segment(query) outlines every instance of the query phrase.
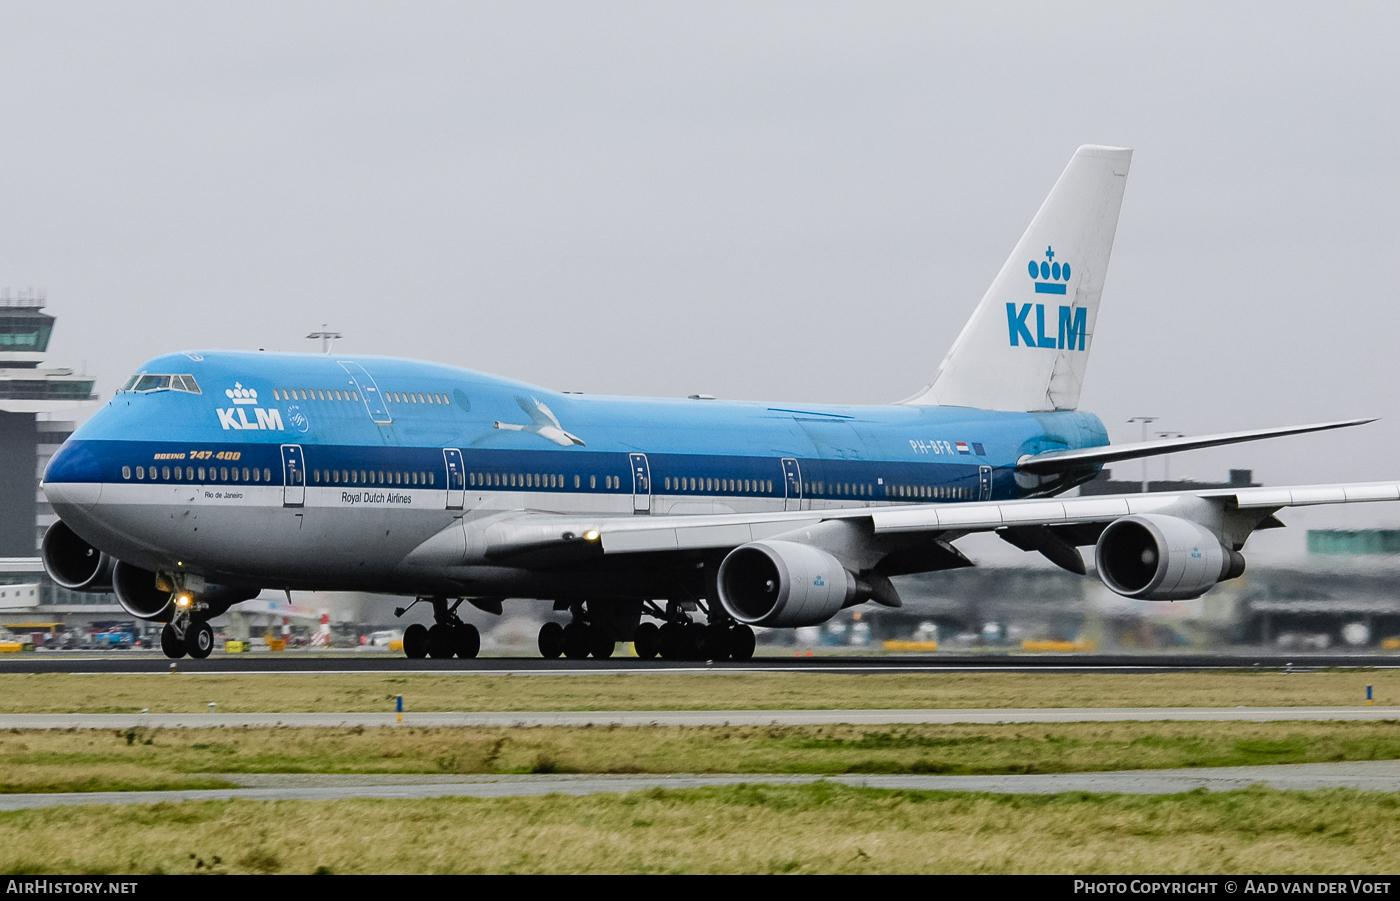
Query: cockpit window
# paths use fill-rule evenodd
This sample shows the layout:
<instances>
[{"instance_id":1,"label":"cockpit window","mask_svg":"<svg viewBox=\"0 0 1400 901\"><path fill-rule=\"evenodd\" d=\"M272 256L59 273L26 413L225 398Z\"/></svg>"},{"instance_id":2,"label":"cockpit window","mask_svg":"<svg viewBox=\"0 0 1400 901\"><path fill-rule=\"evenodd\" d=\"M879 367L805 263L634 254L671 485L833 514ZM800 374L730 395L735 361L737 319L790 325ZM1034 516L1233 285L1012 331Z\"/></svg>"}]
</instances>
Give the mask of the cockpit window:
<instances>
[{"instance_id":1,"label":"cockpit window","mask_svg":"<svg viewBox=\"0 0 1400 901\"><path fill-rule=\"evenodd\" d=\"M170 388L170 375L144 375L137 382L132 390L136 392L145 392L163 390Z\"/></svg>"},{"instance_id":2,"label":"cockpit window","mask_svg":"<svg viewBox=\"0 0 1400 901\"><path fill-rule=\"evenodd\" d=\"M148 393L169 390L179 391L196 394L203 394L193 376L188 374L160 374L138 373L130 378L118 392Z\"/></svg>"}]
</instances>

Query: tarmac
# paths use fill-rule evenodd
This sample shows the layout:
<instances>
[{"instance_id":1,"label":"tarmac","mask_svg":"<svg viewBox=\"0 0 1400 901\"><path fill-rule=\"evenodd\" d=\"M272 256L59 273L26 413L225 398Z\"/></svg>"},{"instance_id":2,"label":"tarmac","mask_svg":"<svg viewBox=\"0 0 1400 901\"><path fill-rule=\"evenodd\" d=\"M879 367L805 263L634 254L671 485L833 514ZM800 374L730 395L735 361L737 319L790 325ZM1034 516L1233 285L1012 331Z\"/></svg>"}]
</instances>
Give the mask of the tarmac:
<instances>
[{"instance_id":1,"label":"tarmac","mask_svg":"<svg viewBox=\"0 0 1400 901\"><path fill-rule=\"evenodd\" d=\"M961 776L887 775L798 776L775 774L703 775L546 775L488 776L261 774L201 774L234 784L225 789L0 795L0 812L65 805L142 804L216 800L277 801L301 800L469 798L616 793L656 789L684 789L744 784L805 785L822 781L846 786L917 791L979 792L1005 794L1050 794L1070 792L1138 794L1171 794L1198 790L1229 791L1261 786L1283 790L1350 789L1391 792L1400 791L1400 760L1338 763L1064 774Z\"/></svg>"}]
</instances>

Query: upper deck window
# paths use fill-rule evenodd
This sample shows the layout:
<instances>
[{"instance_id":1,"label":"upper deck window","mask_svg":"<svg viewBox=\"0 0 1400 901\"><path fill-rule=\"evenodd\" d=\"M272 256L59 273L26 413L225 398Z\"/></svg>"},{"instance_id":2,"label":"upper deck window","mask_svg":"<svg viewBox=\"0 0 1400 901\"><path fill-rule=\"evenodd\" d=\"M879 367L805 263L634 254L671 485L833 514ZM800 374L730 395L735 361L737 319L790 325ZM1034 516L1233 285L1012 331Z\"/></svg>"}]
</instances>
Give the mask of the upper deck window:
<instances>
[{"instance_id":1,"label":"upper deck window","mask_svg":"<svg viewBox=\"0 0 1400 901\"><path fill-rule=\"evenodd\" d=\"M193 376L189 374L161 374L139 373L133 375L117 392L149 393L170 390L198 394L203 394Z\"/></svg>"}]
</instances>

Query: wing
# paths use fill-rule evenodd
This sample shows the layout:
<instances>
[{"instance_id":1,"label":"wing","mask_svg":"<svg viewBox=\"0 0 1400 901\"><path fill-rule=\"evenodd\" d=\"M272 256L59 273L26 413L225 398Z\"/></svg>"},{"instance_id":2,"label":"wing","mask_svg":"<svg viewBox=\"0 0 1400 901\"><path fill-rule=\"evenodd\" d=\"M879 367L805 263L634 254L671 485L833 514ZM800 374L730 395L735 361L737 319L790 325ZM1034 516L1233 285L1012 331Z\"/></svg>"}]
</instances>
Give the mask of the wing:
<instances>
[{"instance_id":1,"label":"wing","mask_svg":"<svg viewBox=\"0 0 1400 901\"><path fill-rule=\"evenodd\" d=\"M1212 520L1220 529L1236 518L1256 529L1280 509L1287 507L1400 500L1400 481L1303 486L1218 489L1199 492L1110 495L1049 499L909 505L897 504L825 510L791 511L754 514L705 514L670 516L600 516L539 513L507 514L488 526L487 556L498 558L549 546L590 545L607 555L689 550L723 550L780 535L795 535L828 522L862 523L873 536L915 535L941 537L1014 528L1093 526L1136 515L1174 515L1193 520ZM1092 544L1091 529L1075 529L1075 545Z\"/></svg>"},{"instance_id":2,"label":"wing","mask_svg":"<svg viewBox=\"0 0 1400 901\"><path fill-rule=\"evenodd\" d=\"M732 554L764 555L776 563L774 571L816 574L815 586L829 586L830 570L849 583L837 606L872 600L895 607L900 601L889 577L973 565L952 543L971 532L994 532L1020 549L1037 551L1056 564L1082 575L1086 571L1078 547L1097 544L1098 576L1117 594L1147 600L1173 600L1199 596L1219 581L1240 576L1245 564L1239 552L1254 530L1283 526L1273 514L1286 507L1400 500L1400 482L1379 482L943 504L887 504L829 510L666 516L603 516L503 511L449 526L402 561L405 568L468 584L470 567L485 564L530 570L596 566L606 557L647 556L649 566L673 558L676 564L713 566ZM794 625L764 613L759 624ZM719 571L721 598L726 590L723 566Z\"/></svg>"}]
</instances>

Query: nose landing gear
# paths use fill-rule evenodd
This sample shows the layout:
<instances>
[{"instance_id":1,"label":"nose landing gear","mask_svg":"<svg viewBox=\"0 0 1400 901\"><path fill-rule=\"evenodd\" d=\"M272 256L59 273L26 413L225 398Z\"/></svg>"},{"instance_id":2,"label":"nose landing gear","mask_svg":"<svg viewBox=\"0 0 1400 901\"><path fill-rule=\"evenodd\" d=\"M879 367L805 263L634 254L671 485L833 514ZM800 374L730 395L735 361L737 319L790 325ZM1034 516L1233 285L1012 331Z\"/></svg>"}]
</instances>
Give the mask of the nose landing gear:
<instances>
[{"instance_id":1,"label":"nose landing gear","mask_svg":"<svg viewBox=\"0 0 1400 901\"><path fill-rule=\"evenodd\" d=\"M173 582L174 586L168 608L174 611L161 631L161 649L168 658L177 659L187 655L196 659L206 659L213 650L215 641L213 630L206 619L212 615L217 615L227 608L226 604L221 608L211 607L204 597L195 595L196 589L202 592L203 581L199 579L198 588L191 585L195 577L188 574L180 574L162 584L159 580L167 576L158 577L157 590L170 590Z\"/></svg>"}]
</instances>

